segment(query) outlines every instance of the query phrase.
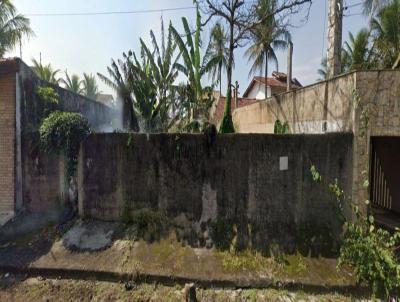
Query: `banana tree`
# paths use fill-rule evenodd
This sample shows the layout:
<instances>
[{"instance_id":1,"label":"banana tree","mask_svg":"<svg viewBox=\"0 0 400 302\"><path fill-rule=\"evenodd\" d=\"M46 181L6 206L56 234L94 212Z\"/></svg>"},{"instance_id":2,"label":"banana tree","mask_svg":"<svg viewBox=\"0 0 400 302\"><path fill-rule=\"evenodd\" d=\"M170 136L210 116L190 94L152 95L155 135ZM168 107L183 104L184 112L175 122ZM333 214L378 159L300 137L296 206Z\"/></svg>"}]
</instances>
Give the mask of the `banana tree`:
<instances>
[{"instance_id":1,"label":"banana tree","mask_svg":"<svg viewBox=\"0 0 400 302\"><path fill-rule=\"evenodd\" d=\"M183 16L182 22L185 33L182 36L171 23L170 28L175 41L181 53L183 64L179 63L175 64L176 68L186 76L188 81L188 94L190 106L189 122L199 118L203 115L207 115L207 112L213 102L209 92L213 88L209 87L202 87L201 81L202 77L210 71L212 67L218 65L219 61L219 58L215 57L208 61L206 56L201 59L201 16L198 8L197 7L196 27L193 38L187 19ZM185 43L182 37L185 37L186 42Z\"/></svg>"}]
</instances>

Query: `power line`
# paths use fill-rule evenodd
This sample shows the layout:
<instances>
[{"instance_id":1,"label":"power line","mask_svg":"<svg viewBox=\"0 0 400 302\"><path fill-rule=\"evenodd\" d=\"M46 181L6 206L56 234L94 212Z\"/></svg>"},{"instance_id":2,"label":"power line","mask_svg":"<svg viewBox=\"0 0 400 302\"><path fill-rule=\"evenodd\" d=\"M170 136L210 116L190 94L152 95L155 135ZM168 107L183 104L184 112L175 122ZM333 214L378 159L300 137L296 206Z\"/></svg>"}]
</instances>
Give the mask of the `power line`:
<instances>
[{"instance_id":1,"label":"power line","mask_svg":"<svg viewBox=\"0 0 400 302\"><path fill-rule=\"evenodd\" d=\"M347 10L347 9L359 6L364 4L363 2L360 2L356 3L344 6L343 9L343 10Z\"/></svg>"},{"instance_id":2,"label":"power line","mask_svg":"<svg viewBox=\"0 0 400 302\"><path fill-rule=\"evenodd\" d=\"M24 14L25 16L32 17L43 17L66 16L88 16L107 15L111 15L134 14L138 14L157 13L161 13L171 11L187 10L197 8L194 6L188 6L186 7L178 7L174 8L156 9L140 10L128 11L116 11L94 12L88 12L72 13L74 12L68 13L32 13Z\"/></svg>"}]
</instances>

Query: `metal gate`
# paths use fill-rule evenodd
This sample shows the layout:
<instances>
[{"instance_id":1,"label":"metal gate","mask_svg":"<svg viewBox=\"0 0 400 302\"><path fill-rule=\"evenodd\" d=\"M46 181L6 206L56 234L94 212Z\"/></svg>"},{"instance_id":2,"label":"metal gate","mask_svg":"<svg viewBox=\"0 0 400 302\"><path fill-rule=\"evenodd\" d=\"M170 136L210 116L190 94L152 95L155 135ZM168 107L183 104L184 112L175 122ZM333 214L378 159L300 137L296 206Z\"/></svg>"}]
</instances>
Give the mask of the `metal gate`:
<instances>
[{"instance_id":1,"label":"metal gate","mask_svg":"<svg viewBox=\"0 0 400 302\"><path fill-rule=\"evenodd\" d=\"M374 206L400 213L400 137L374 137L370 139L372 143L371 166L371 180L370 187L371 201Z\"/></svg>"}]
</instances>

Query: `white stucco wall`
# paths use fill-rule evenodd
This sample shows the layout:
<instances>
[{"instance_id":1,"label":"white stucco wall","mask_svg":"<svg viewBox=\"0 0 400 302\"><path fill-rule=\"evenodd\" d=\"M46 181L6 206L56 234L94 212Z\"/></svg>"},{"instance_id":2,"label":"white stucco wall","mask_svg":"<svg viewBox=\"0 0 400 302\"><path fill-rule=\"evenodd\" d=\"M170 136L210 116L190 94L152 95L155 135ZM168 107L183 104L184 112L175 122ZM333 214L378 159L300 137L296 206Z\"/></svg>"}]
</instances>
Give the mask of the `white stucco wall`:
<instances>
[{"instance_id":1,"label":"white stucco wall","mask_svg":"<svg viewBox=\"0 0 400 302\"><path fill-rule=\"evenodd\" d=\"M248 98L250 99L263 100L265 99L265 85L257 82L254 85L250 91L247 97ZM267 97L271 97L272 95L270 86L268 86L267 89Z\"/></svg>"}]
</instances>

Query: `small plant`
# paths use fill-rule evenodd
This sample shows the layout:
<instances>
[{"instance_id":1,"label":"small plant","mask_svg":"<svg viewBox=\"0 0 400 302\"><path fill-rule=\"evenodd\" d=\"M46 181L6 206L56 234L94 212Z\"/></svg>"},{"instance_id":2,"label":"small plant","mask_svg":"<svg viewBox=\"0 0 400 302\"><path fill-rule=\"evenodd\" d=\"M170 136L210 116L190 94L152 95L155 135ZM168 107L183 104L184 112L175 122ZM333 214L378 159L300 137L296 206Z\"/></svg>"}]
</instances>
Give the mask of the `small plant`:
<instances>
[{"instance_id":1,"label":"small plant","mask_svg":"<svg viewBox=\"0 0 400 302\"><path fill-rule=\"evenodd\" d=\"M284 122L283 125L279 119L275 121L274 128L274 134L289 134L290 132L290 128L288 122Z\"/></svg>"},{"instance_id":2,"label":"small plant","mask_svg":"<svg viewBox=\"0 0 400 302\"><path fill-rule=\"evenodd\" d=\"M39 130L40 136L40 144L43 150L49 153L54 152L58 153L63 152L67 160L66 167L66 173L68 178L72 177L75 173L80 145L80 143L91 133L88 121L80 113L75 113L55 111L43 120L42 124Z\"/></svg>"},{"instance_id":3,"label":"small plant","mask_svg":"<svg viewBox=\"0 0 400 302\"><path fill-rule=\"evenodd\" d=\"M375 294L385 294L389 296L400 287L400 266L395 255L395 251L400 242L400 234L397 230L392 236L388 231L375 227L373 216L363 217L359 214L358 209L354 209L355 213L357 214L357 218L355 222L346 222L345 226L344 241L340 251L339 266L347 265L353 268L358 282L365 282L369 284Z\"/></svg>"},{"instance_id":4,"label":"small plant","mask_svg":"<svg viewBox=\"0 0 400 302\"><path fill-rule=\"evenodd\" d=\"M346 200L345 194L339 185L336 178L334 183L328 185L330 191L336 198L338 204L339 214L344 222L344 228L343 243L340 252L338 267L349 266L354 269L355 275L359 283L364 282L371 286L374 294L384 294L389 297L394 294L400 288L400 265L395 253L399 249L400 239L400 233L398 229L392 234L385 230L376 227L373 216L364 215L359 211L359 207L349 200L354 218L353 220L347 220L344 214L343 204ZM319 182L323 180L321 176L314 165L310 169L314 181ZM364 185L368 185L368 181L364 181ZM364 202L368 205L369 201Z\"/></svg>"},{"instance_id":5,"label":"small plant","mask_svg":"<svg viewBox=\"0 0 400 302\"><path fill-rule=\"evenodd\" d=\"M132 133L131 132L128 136L127 145L128 149L129 147L133 148L134 144L134 138Z\"/></svg>"},{"instance_id":6,"label":"small plant","mask_svg":"<svg viewBox=\"0 0 400 302\"><path fill-rule=\"evenodd\" d=\"M132 214L129 221L136 229L139 237L144 237L149 236L149 238L144 238L152 241L156 239L160 239L161 235L165 234L169 228L170 222L167 216L164 212L161 212L149 210L141 210Z\"/></svg>"}]
</instances>

